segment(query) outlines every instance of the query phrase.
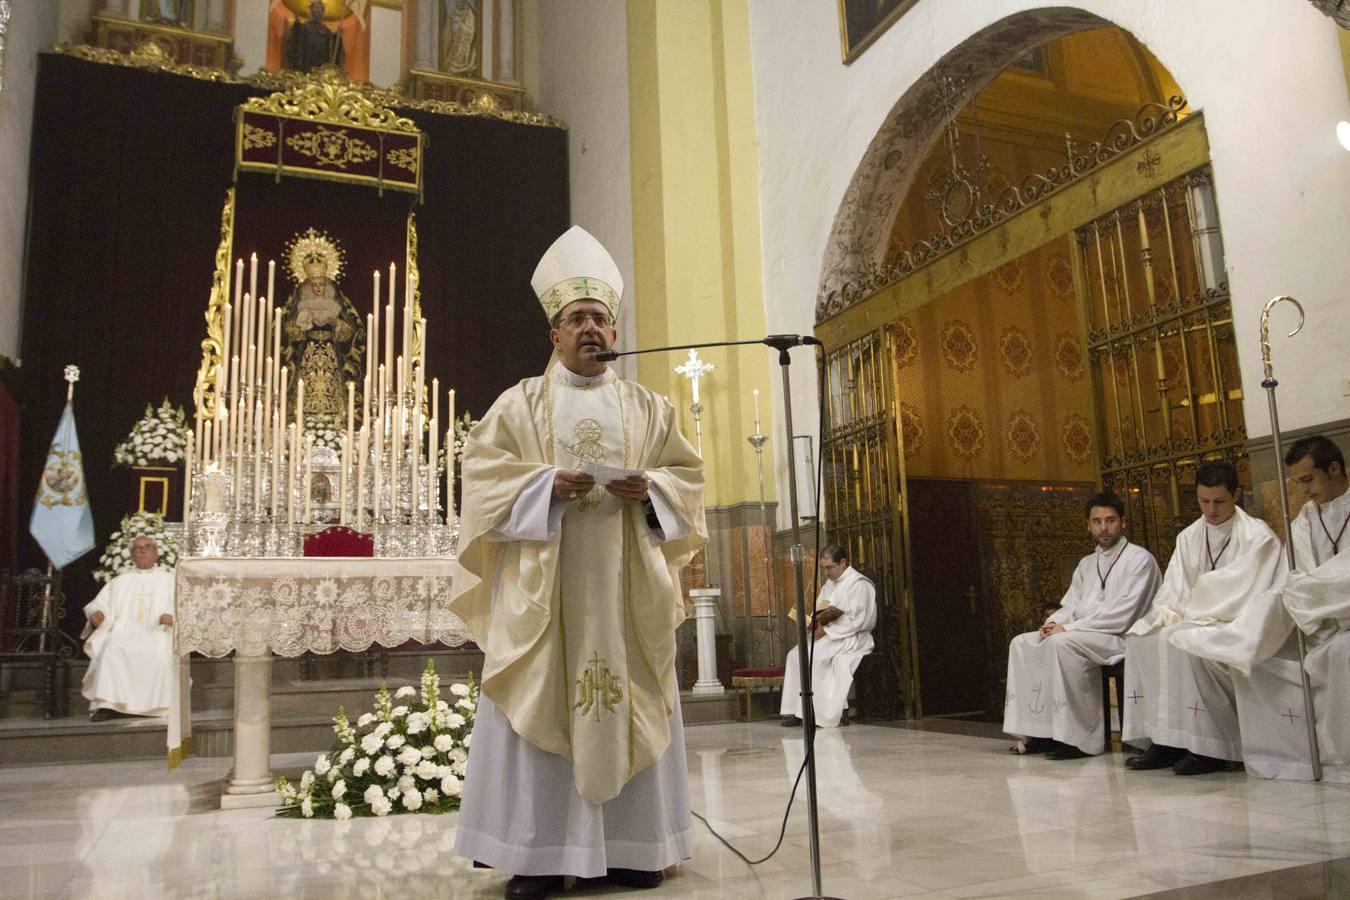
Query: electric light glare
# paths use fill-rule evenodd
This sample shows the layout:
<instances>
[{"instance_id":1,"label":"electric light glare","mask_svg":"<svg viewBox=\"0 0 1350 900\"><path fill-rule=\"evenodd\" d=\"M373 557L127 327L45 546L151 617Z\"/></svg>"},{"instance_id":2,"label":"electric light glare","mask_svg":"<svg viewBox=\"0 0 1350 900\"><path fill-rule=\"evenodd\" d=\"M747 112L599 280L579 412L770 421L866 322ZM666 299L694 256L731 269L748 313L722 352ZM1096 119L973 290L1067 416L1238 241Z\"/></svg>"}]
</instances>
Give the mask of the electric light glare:
<instances>
[{"instance_id":1,"label":"electric light glare","mask_svg":"<svg viewBox=\"0 0 1350 900\"><path fill-rule=\"evenodd\" d=\"M1350 152L1350 121L1342 120L1336 125L1336 133L1339 141L1343 148Z\"/></svg>"}]
</instances>

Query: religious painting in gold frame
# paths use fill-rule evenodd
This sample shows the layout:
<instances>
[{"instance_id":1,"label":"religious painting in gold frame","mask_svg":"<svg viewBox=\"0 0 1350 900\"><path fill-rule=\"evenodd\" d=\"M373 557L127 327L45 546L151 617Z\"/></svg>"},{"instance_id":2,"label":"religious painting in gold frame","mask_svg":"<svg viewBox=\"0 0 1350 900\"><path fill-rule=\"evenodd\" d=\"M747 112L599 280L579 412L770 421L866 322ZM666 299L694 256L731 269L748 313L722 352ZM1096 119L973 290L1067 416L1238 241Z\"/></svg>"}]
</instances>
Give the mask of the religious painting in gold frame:
<instances>
[{"instance_id":1,"label":"religious painting in gold frame","mask_svg":"<svg viewBox=\"0 0 1350 900\"><path fill-rule=\"evenodd\" d=\"M140 18L142 21L187 28L191 26L194 10L194 0L141 0L140 7Z\"/></svg>"},{"instance_id":2,"label":"religious painting in gold frame","mask_svg":"<svg viewBox=\"0 0 1350 900\"><path fill-rule=\"evenodd\" d=\"M916 4L919 0L838 0L843 64L850 64L900 18Z\"/></svg>"}]
</instances>

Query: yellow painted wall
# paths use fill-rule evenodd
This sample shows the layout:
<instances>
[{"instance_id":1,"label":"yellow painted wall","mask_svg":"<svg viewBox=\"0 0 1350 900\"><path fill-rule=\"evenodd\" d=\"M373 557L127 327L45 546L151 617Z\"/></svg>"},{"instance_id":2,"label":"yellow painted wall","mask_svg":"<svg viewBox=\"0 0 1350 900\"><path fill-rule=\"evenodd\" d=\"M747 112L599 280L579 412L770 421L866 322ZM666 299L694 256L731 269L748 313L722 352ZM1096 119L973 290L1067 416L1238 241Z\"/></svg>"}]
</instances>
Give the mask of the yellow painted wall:
<instances>
[{"instance_id":1,"label":"yellow painted wall","mask_svg":"<svg viewBox=\"0 0 1350 900\"><path fill-rule=\"evenodd\" d=\"M634 243L634 309L637 347L759 338L766 332L760 268L758 170L747 0L636 0L628 5L629 91ZM772 432L769 384L772 356L767 347L701 351L699 356L717 367L701 384L703 446L710 506L758 499L755 456L745 438L753 431L752 389L760 389L764 430ZM672 370L687 354L652 354L638 358L638 381L668 396L681 412L684 430L693 439L695 427L689 381ZM766 471L768 497L773 495L772 472Z\"/></svg>"}]
</instances>

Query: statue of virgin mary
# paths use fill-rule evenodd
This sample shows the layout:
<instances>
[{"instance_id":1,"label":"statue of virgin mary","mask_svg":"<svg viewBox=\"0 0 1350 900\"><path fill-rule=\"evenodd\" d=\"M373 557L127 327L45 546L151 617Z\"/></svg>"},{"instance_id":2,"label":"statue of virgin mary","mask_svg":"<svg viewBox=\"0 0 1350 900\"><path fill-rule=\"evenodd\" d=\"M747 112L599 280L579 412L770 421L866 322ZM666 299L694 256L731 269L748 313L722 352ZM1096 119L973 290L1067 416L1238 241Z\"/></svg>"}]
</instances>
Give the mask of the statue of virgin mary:
<instances>
[{"instance_id":1,"label":"statue of virgin mary","mask_svg":"<svg viewBox=\"0 0 1350 900\"><path fill-rule=\"evenodd\" d=\"M344 254L328 235L311 229L293 238L287 249L288 273L296 285L282 311L282 364L291 368L290 399L294 400L296 379L305 380L305 416L326 417L345 422L347 381L357 384L359 410L362 374L364 370L365 324L338 285Z\"/></svg>"}]
</instances>

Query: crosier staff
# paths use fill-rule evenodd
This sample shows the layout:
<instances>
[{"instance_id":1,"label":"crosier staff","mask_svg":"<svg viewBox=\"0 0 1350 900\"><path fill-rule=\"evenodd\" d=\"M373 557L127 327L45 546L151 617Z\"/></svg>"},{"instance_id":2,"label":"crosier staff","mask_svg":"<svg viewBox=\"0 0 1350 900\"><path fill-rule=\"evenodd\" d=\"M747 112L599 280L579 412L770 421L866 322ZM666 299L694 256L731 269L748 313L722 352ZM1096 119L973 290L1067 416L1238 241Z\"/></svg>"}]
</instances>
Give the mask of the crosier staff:
<instances>
[{"instance_id":1,"label":"crosier staff","mask_svg":"<svg viewBox=\"0 0 1350 900\"><path fill-rule=\"evenodd\" d=\"M1269 332L1269 317L1274 306L1282 301L1288 301L1298 309L1299 323L1287 336L1292 337L1301 331L1304 324L1304 310L1294 297L1282 295L1273 298L1265 304L1261 317L1260 334L1261 354L1264 371L1262 386L1267 393L1282 512L1285 528L1285 543L1290 573L1297 572L1286 474L1275 392L1278 383L1273 373ZM1306 639L1302 629L1295 626L1309 748L1314 781L1321 781L1323 773L1315 727L1316 720L1311 686L1306 667Z\"/></svg>"}]
</instances>

